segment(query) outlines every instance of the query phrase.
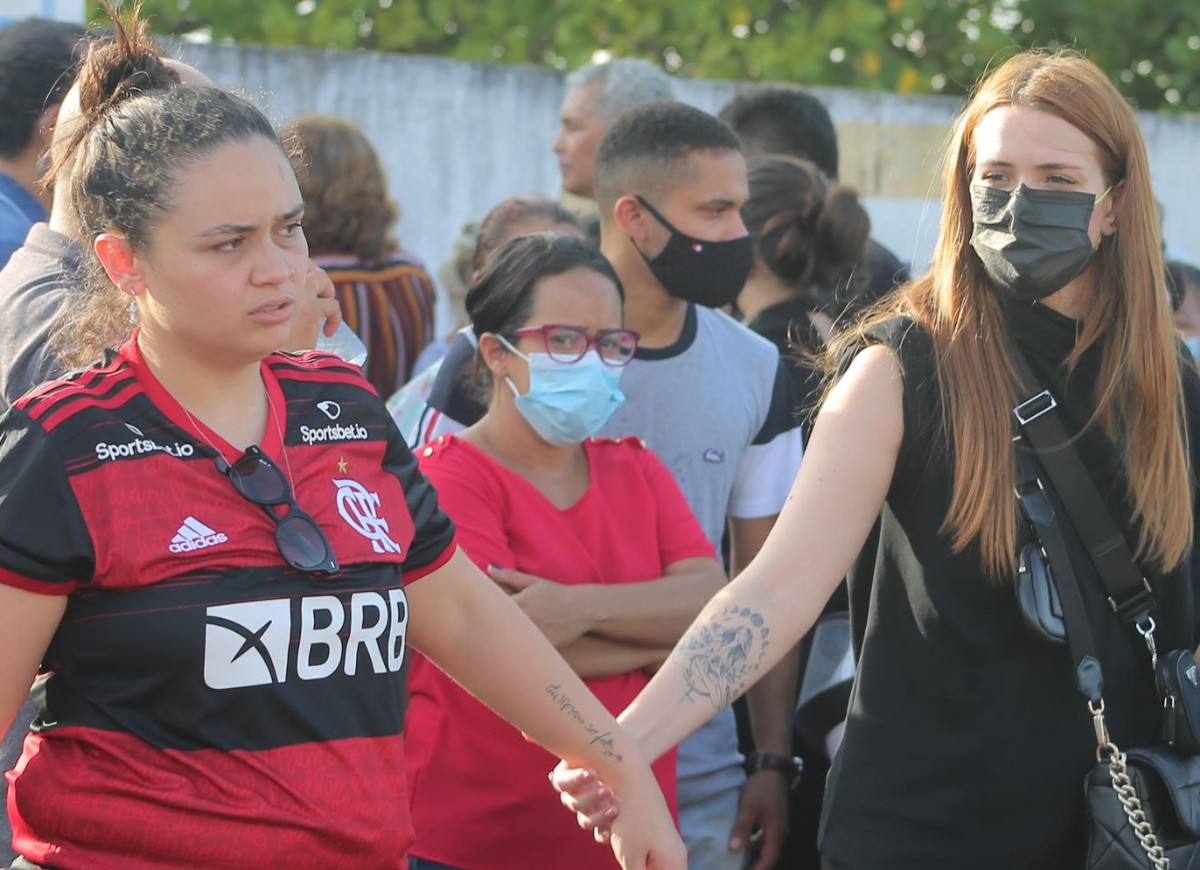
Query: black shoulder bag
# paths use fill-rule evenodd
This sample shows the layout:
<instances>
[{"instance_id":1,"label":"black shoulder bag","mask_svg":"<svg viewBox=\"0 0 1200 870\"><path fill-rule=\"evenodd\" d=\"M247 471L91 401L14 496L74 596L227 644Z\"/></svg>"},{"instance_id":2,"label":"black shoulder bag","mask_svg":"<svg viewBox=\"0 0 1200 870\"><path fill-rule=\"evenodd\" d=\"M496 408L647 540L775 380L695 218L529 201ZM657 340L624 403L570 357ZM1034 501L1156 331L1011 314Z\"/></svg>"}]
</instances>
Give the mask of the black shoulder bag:
<instances>
[{"instance_id":1,"label":"black shoulder bag","mask_svg":"<svg viewBox=\"0 0 1200 870\"><path fill-rule=\"evenodd\" d=\"M1077 684L1092 714L1097 744L1097 764L1084 780L1089 836L1086 867L1091 870L1190 870L1200 869L1200 756L1200 690L1196 685L1196 669L1191 650L1178 650L1159 659L1155 645L1154 596L1059 418L1056 401L1049 390L1035 390L1013 410L1019 434L1015 438L1017 500L1036 540L1022 547L1016 593L1025 619L1042 637L1066 643L1075 666ZM1116 616L1140 635L1148 648L1164 710L1164 744L1122 751L1110 739L1106 725L1102 669L1079 585L1056 512L1045 490L1052 487L1088 551ZM1013 348L1013 360L1025 385L1038 383L1019 349Z\"/></svg>"}]
</instances>

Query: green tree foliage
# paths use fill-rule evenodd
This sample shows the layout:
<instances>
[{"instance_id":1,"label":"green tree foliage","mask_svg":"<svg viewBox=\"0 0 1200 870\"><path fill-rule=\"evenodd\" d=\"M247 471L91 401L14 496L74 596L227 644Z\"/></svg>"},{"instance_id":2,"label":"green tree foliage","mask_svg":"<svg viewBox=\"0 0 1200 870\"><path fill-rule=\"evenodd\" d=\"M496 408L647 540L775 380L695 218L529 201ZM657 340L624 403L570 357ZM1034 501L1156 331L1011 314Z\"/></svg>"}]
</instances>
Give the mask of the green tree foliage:
<instances>
[{"instance_id":1,"label":"green tree foliage","mask_svg":"<svg viewBox=\"0 0 1200 870\"><path fill-rule=\"evenodd\" d=\"M390 0L142 0L156 32L244 42L432 54L467 60L543 64L564 70L592 60L597 51L648 58L681 75L750 80L778 80L917 93L963 94L988 66L1023 47L1075 47L1096 61L1138 107L1200 110L1200 3L1195 0L687 0Z\"/></svg>"}]
</instances>

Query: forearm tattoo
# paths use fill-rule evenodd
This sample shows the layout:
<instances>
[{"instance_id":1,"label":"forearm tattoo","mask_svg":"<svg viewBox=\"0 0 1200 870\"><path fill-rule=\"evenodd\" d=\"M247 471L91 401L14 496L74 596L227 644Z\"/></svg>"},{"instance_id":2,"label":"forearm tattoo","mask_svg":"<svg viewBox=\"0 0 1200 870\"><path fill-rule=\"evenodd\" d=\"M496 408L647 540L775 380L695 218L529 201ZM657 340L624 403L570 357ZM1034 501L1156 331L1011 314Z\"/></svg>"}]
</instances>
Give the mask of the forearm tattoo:
<instances>
[{"instance_id":1,"label":"forearm tattoo","mask_svg":"<svg viewBox=\"0 0 1200 870\"><path fill-rule=\"evenodd\" d=\"M546 691L551 700L558 705L559 709L582 726L589 737L590 744L598 746L605 757L619 762L623 760L623 756L616 751L615 744L611 731L599 728L593 723L586 721L584 717L571 698L564 693L560 684L552 684L546 687Z\"/></svg>"},{"instance_id":2,"label":"forearm tattoo","mask_svg":"<svg viewBox=\"0 0 1200 870\"><path fill-rule=\"evenodd\" d=\"M759 669L770 644L768 628L762 615L746 607L730 606L711 617L707 623L688 630L670 656L682 666L685 687L684 698L694 704L698 698L708 699L717 711L728 706L744 691L750 676Z\"/></svg>"}]
</instances>

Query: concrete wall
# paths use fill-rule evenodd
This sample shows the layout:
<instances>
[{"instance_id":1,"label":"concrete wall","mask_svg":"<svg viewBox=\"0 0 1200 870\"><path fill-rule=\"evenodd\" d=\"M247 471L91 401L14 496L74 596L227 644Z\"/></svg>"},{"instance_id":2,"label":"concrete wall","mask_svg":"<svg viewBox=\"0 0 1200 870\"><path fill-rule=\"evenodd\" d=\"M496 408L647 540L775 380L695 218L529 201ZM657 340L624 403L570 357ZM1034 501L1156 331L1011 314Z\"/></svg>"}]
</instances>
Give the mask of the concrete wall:
<instances>
[{"instance_id":1,"label":"concrete wall","mask_svg":"<svg viewBox=\"0 0 1200 870\"><path fill-rule=\"evenodd\" d=\"M83 23L84 19L84 0L0 0L0 26L11 20L34 16L38 17Z\"/></svg>"},{"instance_id":2,"label":"concrete wall","mask_svg":"<svg viewBox=\"0 0 1200 870\"><path fill-rule=\"evenodd\" d=\"M347 117L362 126L387 164L392 192L404 212L397 232L404 244L434 266L442 260L464 219L479 217L504 196L536 192L557 195L560 180L550 145L557 131L557 113L563 92L562 75L548 69L458 62L443 59L357 52L335 52L243 46L183 45L176 50L180 57L202 69L222 86L243 90L280 122L301 113L317 111ZM960 104L954 99L835 89L814 89L827 103L839 130L842 180L858 189L873 219L873 236L919 269L928 263L938 220L936 169L943 140ZM1194 158L1200 151L1200 116L1141 115L1157 190L1166 208L1166 238L1174 251L1200 261L1200 181ZM737 84L723 81L679 80L678 98L714 112L736 92Z\"/></svg>"}]
</instances>

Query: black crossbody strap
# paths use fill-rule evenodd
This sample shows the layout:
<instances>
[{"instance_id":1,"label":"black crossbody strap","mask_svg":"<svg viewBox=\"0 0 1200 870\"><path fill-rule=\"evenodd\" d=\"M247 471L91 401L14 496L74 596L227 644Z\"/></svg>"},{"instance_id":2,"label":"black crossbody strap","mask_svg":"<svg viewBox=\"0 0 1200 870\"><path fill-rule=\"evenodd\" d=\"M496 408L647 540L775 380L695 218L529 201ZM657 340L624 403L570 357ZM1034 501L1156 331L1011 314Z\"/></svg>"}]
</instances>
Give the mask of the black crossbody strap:
<instances>
[{"instance_id":1,"label":"black crossbody strap","mask_svg":"<svg viewBox=\"0 0 1200 870\"><path fill-rule=\"evenodd\" d=\"M1090 702L1099 703L1102 694L1103 678L1095 642L1084 604L1082 594L1054 508L1040 480L1038 467L1031 454L1018 445L1015 451L1016 467L1016 492L1020 506L1047 557L1061 604L1068 648L1076 669L1076 679L1079 690Z\"/></svg>"},{"instance_id":2,"label":"black crossbody strap","mask_svg":"<svg viewBox=\"0 0 1200 870\"><path fill-rule=\"evenodd\" d=\"M1037 454L1049 482L1056 492L1088 552L1106 591L1110 604L1124 625L1143 624L1156 606L1149 584L1138 567L1123 535L1109 513L1092 478L1065 429L1057 410L1057 402L1048 389L1037 390L1038 381L1019 348L1013 345L1012 358L1022 382L1035 392L1012 410L1018 426L1028 443Z\"/></svg>"}]
</instances>

